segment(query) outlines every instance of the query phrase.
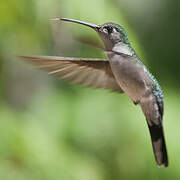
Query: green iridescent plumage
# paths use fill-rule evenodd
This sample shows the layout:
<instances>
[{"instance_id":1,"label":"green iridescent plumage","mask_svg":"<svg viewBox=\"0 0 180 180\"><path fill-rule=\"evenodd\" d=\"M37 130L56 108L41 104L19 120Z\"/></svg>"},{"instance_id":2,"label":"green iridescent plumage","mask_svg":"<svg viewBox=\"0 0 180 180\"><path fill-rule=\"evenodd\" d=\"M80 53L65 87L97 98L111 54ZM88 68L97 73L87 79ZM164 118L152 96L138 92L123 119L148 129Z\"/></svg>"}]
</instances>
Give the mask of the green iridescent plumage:
<instances>
[{"instance_id":1,"label":"green iridescent plumage","mask_svg":"<svg viewBox=\"0 0 180 180\"><path fill-rule=\"evenodd\" d=\"M157 101L161 104L163 103L163 91L162 91L160 86L158 82L154 76L147 70L148 75L151 80L152 80L154 87L153 94L157 97ZM123 28L123 27L117 24L114 24L112 23L118 32L120 32L122 36L122 40L123 40L125 44L127 44L129 49L133 54L134 57L137 58L138 61L141 61L138 57L136 53L132 47L131 48L130 42L129 40L126 32Z\"/></svg>"}]
</instances>

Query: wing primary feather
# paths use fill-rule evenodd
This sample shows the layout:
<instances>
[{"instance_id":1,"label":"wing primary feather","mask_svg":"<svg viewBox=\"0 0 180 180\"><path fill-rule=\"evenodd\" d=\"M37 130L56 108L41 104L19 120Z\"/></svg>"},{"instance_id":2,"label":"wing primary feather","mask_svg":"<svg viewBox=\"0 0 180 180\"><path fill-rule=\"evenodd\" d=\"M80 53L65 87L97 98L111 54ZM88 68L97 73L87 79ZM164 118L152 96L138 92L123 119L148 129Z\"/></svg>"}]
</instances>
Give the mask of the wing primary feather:
<instances>
[{"instance_id":1,"label":"wing primary feather","mask_svg":"<svg viewBox=\"0 0 180 180\"><path fill-rule=\"evenodd\" d=\"M56 73L65 71L72 68L73 67L77 65L71 64L70 66L66 66L63 68L59 68L55 70L48 72L48 74L55 74Z\"/></svg>"},{"instance_id":2,"label":"wing primary feather","mask_svg":"<svg viewBox=\"0 0 180 180\"><path fill-rule=\"evenodd\" d=\"M58 76L62 79L66 79L73 83L77 84L81 84L88 87L99 88L110 89L108 90L115 91L121 93L123 93L123 91L118 84L114 76L112 71L108 60L95 58L96 59L90 58L77 58L67 57L47 56L19 56L22 58L26 61L31 63L37 66L37 68L43 69L49 72L47 73L50 74Z\"/></svg>"}]
</instances>

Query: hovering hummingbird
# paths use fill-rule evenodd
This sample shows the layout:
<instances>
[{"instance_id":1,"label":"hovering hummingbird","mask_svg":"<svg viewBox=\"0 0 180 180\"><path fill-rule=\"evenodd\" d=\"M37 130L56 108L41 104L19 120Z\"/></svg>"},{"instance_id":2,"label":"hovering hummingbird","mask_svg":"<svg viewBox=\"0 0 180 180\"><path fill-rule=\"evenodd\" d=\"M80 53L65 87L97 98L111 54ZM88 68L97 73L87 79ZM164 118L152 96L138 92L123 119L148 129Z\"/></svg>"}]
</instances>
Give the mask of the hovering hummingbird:
<instances>
[{"instance_id":1,"label":"hovering hummingbird","mask_svg":"<svg viewBox=\"0 0 180 180\"><path fill-rule=\"evenodd\" d=\"M120 25L113 23L106 23L101 26L72 19L62 18L56 18L55 20L69 21L87 26L95 30L98 34L106 47L104 49L107 54L108 59L79 58L48 56L21 56L26 60L35 64L38 68L42 68L46 70L51 74L55 74L63 79L65 79L77 84L81 84L88 87L101 88L108 89L120 93L124 93L133 101L135 105L139 104L146 118L151 137L154 154L158 166L168 166L168 159L162 123L163 115L163 93L156 79L148 70L136 54L129 41L126 32Z\"/></svg>"}]
</instances>

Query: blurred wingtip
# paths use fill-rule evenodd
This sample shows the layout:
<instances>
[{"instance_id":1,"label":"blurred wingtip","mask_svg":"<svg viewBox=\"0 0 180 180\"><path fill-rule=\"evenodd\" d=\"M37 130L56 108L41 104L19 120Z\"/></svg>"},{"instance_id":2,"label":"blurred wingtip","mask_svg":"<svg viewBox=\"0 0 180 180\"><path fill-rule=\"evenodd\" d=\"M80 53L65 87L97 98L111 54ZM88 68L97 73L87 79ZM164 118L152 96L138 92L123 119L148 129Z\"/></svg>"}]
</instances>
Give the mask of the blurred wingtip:
<instances>
[{"instance_id":1,"label":"blurred wingtip","mask_svg":"<svg viewBox=\"0 0 180 180\"><path fill-rule=\"evenodd\" d=\"M27 58L27 56L23 55L16 55L17 58L23 59L23 60Z\"/></svg>"},{"instance_id":2,"label":"blurred wingtip","mask_svg":"<svg viewBox=\"0 0 180 180\"><path fill-rule=\"evenodd\" d=\"M23 59L32 58L34 56L30 56L20 55L16 55L16 57Z\"/></svg>"},{"instance_id":3,"label":"blurred wingtip","mask_svg":"<svg viewBox=\"0 0 180 180\"><path fill-rule=\"evenodd\" d=\"M34 61L40 58L41 57L36 56L32 56L20 55L15 56L21 59L22 60L27 61L31 62L29 61Z\"/></svg>"}]
</instances>

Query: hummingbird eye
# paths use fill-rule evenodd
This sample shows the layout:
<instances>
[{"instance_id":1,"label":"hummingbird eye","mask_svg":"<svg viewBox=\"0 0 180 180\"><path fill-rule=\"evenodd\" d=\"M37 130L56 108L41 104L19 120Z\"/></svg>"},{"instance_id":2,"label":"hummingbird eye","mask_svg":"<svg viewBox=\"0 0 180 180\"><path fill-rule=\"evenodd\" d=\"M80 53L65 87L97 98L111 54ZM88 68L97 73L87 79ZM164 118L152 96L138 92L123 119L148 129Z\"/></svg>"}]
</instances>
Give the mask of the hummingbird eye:
<instances>
[{"instance_id":1,"label":"hummingbird eye","mask_svg":"<svg viewBox=\"0 0 180 180\"><path fill-rule=\"evenodd\" d=\"M108 33L111 34L113 31L113 27L109 26L107 28Z\"/></svg>"},{"instance_id":2,"label":"hummingbird eye","mask_svg":"<svg viewBox=\"0 0 180 180\"><path fill-rule=\"evenodd\" d=\"M107 26L103 28L103 32L107 34L111 34L113 31L113 27L109 26Z\"/></svg>"}]
</instances>

